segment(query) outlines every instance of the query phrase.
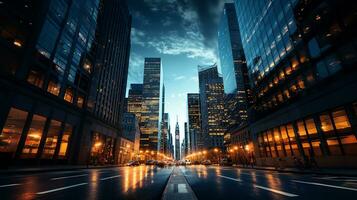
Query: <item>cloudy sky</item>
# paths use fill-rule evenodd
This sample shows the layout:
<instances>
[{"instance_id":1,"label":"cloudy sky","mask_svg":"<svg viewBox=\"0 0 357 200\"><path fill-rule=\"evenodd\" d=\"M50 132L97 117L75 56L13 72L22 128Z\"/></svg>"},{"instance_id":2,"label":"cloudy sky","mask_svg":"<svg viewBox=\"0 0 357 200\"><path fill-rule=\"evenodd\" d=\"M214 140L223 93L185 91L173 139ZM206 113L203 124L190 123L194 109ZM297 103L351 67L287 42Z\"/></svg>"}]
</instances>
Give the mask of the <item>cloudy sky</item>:
<instances>
[{"instance_id":1,"label":"cloudy sky","mask_svg":"<svg viewBox=\"0 0 357 200\"><path fill-rule=\"evenodd\" d=\"M132 42L128 81L128 89L131 83L143 83L143 77L144 57L161 57L162 59L164 82L166 89L166 108L165 112L169 113L171 120L171 127L175 127L176 119L178 115L180 125L181 141L183 137L183 125L187 118L187 110L186 106L187 98L187 93L198 92L198 78L197 65L208 65L218 62L217 57L217 26L222 7L225 0L127 0L133 18L132 31Z\"/></svg>"}]
</instances>

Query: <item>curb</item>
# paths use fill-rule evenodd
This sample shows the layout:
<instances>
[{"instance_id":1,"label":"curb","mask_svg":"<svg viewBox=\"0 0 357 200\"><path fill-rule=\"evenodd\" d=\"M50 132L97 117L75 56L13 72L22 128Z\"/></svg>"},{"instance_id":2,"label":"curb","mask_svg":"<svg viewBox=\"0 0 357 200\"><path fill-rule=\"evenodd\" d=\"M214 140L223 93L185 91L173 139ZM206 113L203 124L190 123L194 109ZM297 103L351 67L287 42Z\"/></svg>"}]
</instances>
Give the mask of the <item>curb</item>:
<instances>
[{"instance_id":1,"label":"curb","mask_svg":"<svg viewBox=\"0 0 357 200\"><path fill-rule=\"evenodd\" d=\"M312 174L321 175L338 176L348 176L357 177L357 173L351 173L353 174L345 173L332 172L316 171L311 171L297 170L293 170L275 169L266 168L254 167L252 168L246 167L232 166L235 168L248 169L252 169L266 171L274 171L282 173L287 173L304 174Z\"/></svg>"},{"instance_id":2,"label":"curb","mask_svg":"<svg viewBox=\"0 0 357 200\"><path fill-rule=\"evenodd\" d=\"M109 166L93 166L85 167L87 166L79 167L75 167L75 166L67 168L52 168L34 169L24 169L14 170L10 169L6 170L2 169L0 171L0 175L12 175L16 174L16 175L20 174L24 174L41 173L49 172L62 171L71 171L75 170L94 169L102 169L107 168L122 167L118 165L111 165Z\"/></svg>"}]
</instances>

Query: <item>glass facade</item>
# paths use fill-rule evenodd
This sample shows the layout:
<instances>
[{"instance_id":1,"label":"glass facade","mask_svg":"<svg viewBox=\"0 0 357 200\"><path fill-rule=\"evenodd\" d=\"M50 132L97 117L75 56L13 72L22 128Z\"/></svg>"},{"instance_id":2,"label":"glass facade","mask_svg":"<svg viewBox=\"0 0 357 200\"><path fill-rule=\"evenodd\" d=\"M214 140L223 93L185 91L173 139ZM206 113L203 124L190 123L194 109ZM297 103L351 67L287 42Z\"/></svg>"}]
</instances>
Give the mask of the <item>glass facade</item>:
<instances>
[{"instance_id":1,"label":"glass facade","mask_svg":"<svg viewBox=\"0 0 357 200\"><path fill-rule=\"evenodd\" d=\"M140 145L141 149L146 150L152 150L157 151L159 146L158 144L159 138L159 134L162 115L162 102L161 104L162 96L162 84L163 86L161 59L159 58L145 58L144 72L143 95L143 102L141 112L141 119L140 128L142 133L140 138L141 142Z\"/></svg>"},{"instance_id":2,"label":"glass facade","mask_svg":"<svg viewBox=\"0 0 357 200\"><path fill-rule=\"evenodd\" d=\"M245 57L241 40L239 27L236 15L236 11L233 3L226 3L224 6L219 25L218 34L218 48L224 86L224 90L226 95L225 102L227 109L227 116L230 126L242 125L242 124L246 123L247 117L247 112L249 101L251 94L249 87L249 80L247 72L247 67Z\"/></svg>"}]
</instances>

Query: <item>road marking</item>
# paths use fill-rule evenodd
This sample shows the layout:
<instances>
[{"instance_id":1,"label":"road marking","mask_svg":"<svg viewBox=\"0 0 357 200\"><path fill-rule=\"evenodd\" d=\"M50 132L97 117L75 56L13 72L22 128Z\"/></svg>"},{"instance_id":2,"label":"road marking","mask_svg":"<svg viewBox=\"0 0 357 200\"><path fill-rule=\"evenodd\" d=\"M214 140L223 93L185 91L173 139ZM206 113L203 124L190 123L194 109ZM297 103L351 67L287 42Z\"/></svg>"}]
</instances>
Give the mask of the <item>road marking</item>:
<instances>
[{"instance_id":1,"label":"road marking","mask_svg":"<svg viewBox=\"0 0 357 200\"><path fill-rule=\"evenodd\" d=\"M103 181L104 180L106 180L120 177L122 175L118 175L109 177L99 179Z\"/></svg>"},{"instance_id":2,"label":"road marking","mask_svg":"<svg viewBox=\"0 0 357 200\"><path fill-rule=\"evenodd\" d=\"M8 184L6 185L0 185L0 188L10 187L15 186L22 185L20 184Z\"/></svg>"},{"instance_id":3,"label":"road marking","mask_svg":"<svg viewBox=\"0 0 357 200\"><path fill-rule=\"evenodd\" d=\"M292 180L293 182L305 184L320 186L328 187L332 188L341 189L353 191L357 191L357 188L352 188L340 186L331 185L325 184L314 182L308 182L296 180Z\"/></svg>"},{"instance_id":4,"label":"road marking","mask_svg":"<svg viewBox=\"0 0 357 200\"><path fill-rule=\"evenodd\" d=\"M75 175L71 176L59 177L53 178L50 180L59 180L63 179L74 178L79 177L88 176L88 174L83 174L79 175Z\"/></svg>"},{"instance_id":5,"label":"road marking","mask_svg":"<svg viewBox=\"0 0 357 200\"><path fill-rule=\"evenodd\" d=\"M300 196L295 194L294 194L278 190L274 189L261 186L257 185L254 184L254 187L265 190L270 191L274 193L280 194L286 196L291 197L295 197Z\"/></svg>"},{"instance_id":6,"label":"road marking","mask_svg":"<svg viewBox=\"0 0 357 200\"><path fill-rule=\"evenodd\" d=\"M35 194L40 195L54 192L63 190L72 188L84 185L86 185L89 183L79 183L81 184L77 184L64 187L54 189L40 192L39 192Z\"/></svg>"},{"instance_id":7,"label":"road marking","mask_svg":"<svg viewBox=\"0 0 357 200\"><path fill-rule=\"evenodd\" d=\"M217 175L217 176L227 179L239 182L241 182L241 179L237 179L225 176L219 175Z\"/></svg>"}]
</instances>

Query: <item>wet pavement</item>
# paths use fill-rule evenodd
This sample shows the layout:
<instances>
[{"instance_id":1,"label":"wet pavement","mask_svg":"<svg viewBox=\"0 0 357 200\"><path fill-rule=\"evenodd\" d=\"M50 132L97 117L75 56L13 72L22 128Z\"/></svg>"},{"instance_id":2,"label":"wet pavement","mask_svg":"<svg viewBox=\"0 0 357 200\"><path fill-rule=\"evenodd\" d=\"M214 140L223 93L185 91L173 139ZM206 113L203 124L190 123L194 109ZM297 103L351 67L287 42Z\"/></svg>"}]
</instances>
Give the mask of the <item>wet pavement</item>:
<instances>
[{"instance_id":1,"label":"wet pavement","mask_svg":"<svg viewBox=\"0 0 357 200\"><path fill-rule=\"evenodd\" d=\"M42 173L27 175L9 176L1 175L0 180L0 200L8 200L49 199L53 200L60 199L74 199L78 200L83 199L87 200L104 199L160 199L165 188L168 179L172 171L172 168L160 168L152 166L140 166L136 167L121 167L102 169L76 170Z\"/></svg>"},{"instance_id":2,"label":"wet pavement","mask_svg":"<svg viewBox=\"0 0 357 200\"><path fill-rule=\"evenodd\" d=\"M173 172L174 167L162 168L151 166L139 166L137 167L117 167L101 169L94 169L48 172L32 174L16 175L0 175L0 200L45 199L49 199L53 200L62 199L90 200L103 199L137 199L144 200L148 199L158 200L162 199L165 188L170 189L175 192L189 191L194 193L195 198L200 199L289 199L354 199L357 195L357 177L330 176L324 175L283 173L279 172L249 169L242 169L229 167L207 166L195 166L179 167ZM176 175L177 177L170 177L170 175Z\"/></svg>"}]
</instances>

